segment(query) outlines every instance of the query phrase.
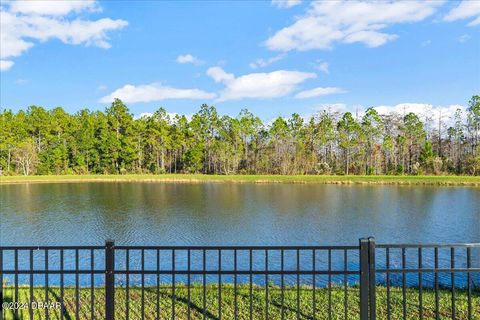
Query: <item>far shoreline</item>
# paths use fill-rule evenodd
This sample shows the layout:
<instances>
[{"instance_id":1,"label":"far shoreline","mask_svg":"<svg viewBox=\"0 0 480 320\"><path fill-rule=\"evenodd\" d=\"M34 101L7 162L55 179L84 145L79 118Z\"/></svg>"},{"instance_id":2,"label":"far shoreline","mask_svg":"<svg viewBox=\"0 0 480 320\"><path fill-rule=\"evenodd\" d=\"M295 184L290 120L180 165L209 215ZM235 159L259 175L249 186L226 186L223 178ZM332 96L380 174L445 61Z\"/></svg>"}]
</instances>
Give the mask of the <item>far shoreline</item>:
<instances>
[{"instance_id":1,"label":"far shoreline","mask_svg":"<svg viewBox=\"0 0 480 320\"><path fill-rule=\"evenodd\" d=\"M255 183L259 184L264 183L331 184L385 185L422 185L445 186L480 186L480 176L379 176L359 176L351 175L347 176L335 175L217 175L195 174L161 174L157 175L149 174L128 174L124 175L51 175L29 176L0 176L0 185L13 184L44 183L76 183L99 182L151 182L174 183Z\"/></svg>"}]
</instances>

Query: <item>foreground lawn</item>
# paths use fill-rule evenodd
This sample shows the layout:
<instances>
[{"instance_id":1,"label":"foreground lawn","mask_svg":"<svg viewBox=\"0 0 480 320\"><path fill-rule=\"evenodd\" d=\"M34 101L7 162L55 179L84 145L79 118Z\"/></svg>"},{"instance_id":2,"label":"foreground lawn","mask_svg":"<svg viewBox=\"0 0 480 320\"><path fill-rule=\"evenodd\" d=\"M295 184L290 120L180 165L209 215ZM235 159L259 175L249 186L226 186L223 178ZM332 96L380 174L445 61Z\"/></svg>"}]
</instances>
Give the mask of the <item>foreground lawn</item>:
<instances>
[{"instance_id":1,"label":"foreground lawn","mask_svg":"<svg viewBox=\"0 0 480 320\"><path fill-rule=\"evenodd\" d=\"M313 319L313 289L305 287L300 288L299 302L297 306L297 292L295 287L289 287L284 290L283 305L281 291L278 287L270 286L268 292L268 319L281 319L283 309L284 319L297 319L297 311L300 319ZM330 299L332 319L359 319L359 292L357 287L348 287L347 294L348 311L345 315L344 287L333 287L330 298L325 288L315 290L315 319L328 319ZM218 319L219 311L219 285L207 285L204 310L203 290L201 286L195 284L190 287L190 319L203 319L204 311L207 319ZM129 319L141 319L141 312L143 308L146 319L157 319L157 287L146 287L143 307L141 301L141 288L131 287L129 291ZM82 288L78 290L79 319L90 319L92 313L96 319L104 319L104 289L95 287L92 297L90 288ZM224 284L221 288L221 311L223 319L234 319L235 298L233 284ZM252 292L252 319L266 319L266 294L265 287L254 286ZM237 314L239 319L250 319L250 289L248 285L237 285ZM176 319L187 319L188 309L188 293L186 285L178 285L175 290L174 303L175 307L174 311ZM159 291L159 319L172 319L172 293L171 286L160 286ZM64 311L65 319L76 319L76 290L70 287L64 289ZM406 310L408 319L419 319L419 297L417 289L407 289ZM391 319L403 319L403 298L401 288L391 288ZM435 319L435 296L433 290L423 289L423 319ZM452 319L450 290L440 290L439 295L439 319ZM456 319L468 319L467 292L456 289ZM126 319L126 289L116 287L116 319ZM377 319L386 319L387 304L386 299L386 288L377 287ZM480 319L480 294L478 290L472 293L472 319ZM18 294L20 303L29 301L29 288L21 287ZM34 290L34 301L45 301L45 289L37 287ZM49 302L59 299L60 292L59 287L49 288ZM4 301L14 301L14 291L12 287L6 287L4 291ZM20 309L17 319L29 319L29 309ZM46 319L45 310L34 310L34 319ZM49 314L50 319L59 319L60 310L50 309ZM13 310L4 310L6 319L15 319ZM95 308L90 307L93 298Z\"/></svg>"},{"instance_id":2,"label":"foreground lawn","mask_svg":"<svg viewBox=\"0 0 480 320\"><path fill-rule=\"evenodd\" d=\"M245 183L249 182L254 183L312 183L335 184L389 184L412 185L451 185L480 186L480 176L355 176L351 175L347 176L307 175L214 175L192 174L173 174L153 175L129 174L127 175L58 175L36 176L0 176L0 184L10 183L73 182L114 182L127 181L138 182L140 181L149 182L232 182Z\"/></svg>"}]
</instances>

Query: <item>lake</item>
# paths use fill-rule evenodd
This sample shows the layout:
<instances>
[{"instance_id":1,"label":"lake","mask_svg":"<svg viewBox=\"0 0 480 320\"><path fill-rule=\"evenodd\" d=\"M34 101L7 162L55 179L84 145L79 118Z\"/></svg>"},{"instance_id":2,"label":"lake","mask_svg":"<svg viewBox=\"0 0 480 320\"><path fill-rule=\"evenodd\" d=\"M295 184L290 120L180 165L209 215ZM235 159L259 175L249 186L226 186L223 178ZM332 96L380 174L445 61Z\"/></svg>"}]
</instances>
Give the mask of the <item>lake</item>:
<instances>
[{"instance_id":1,"label":"lake","mask_svg":"<svg viewBox=\"0 0 480 320\"><path fill-rule=\"evenodd\" d=\"M427 242L480 242L480 188L459 187L362 185L206 183L200 184L174 183L109 183L67 183L0 185L1 222L0 227L0 239L2 245L102 245L107 238L114 239L117 244L128 245L142 244L159 245L332 245L338 244L355 245L360 237L373 236L382 243Z\"/></svg>"},{"instance_id":2,"label":"lake","mask_svg":"<svg viewBox=\"0 0 480 320\"><path fill-rule=\"evenodd\" d=\"M0 225L1 245L103 245L106 239L114 239L116 245L356 245L360 237L375 236L377 243L480 242L480 188L458 187L367 185L286 184L203 183L198 184L178 183L109 183L64 183L0 185L1 220ZM440 261L449 264L450 251L440 252ZM480 251L474 251L473 264L480 264ZM333 257L333 266L342 265L342 259ZM353 268L357 267L358 256L350 258ZM88 257L81 258L80 265L88 265ZM442 282L448 286L449 276L444 274ZM417 278L412 277L408 282L414 286ZM294 258L285 265L294 267ZM28 264L28 257L24 259L19 264ZM432 263L432 254L424 262ZM74 263L72 255L65 263ZM20 278L20 282L27 282L27 278Z\"/></svg>"}]
</instances>

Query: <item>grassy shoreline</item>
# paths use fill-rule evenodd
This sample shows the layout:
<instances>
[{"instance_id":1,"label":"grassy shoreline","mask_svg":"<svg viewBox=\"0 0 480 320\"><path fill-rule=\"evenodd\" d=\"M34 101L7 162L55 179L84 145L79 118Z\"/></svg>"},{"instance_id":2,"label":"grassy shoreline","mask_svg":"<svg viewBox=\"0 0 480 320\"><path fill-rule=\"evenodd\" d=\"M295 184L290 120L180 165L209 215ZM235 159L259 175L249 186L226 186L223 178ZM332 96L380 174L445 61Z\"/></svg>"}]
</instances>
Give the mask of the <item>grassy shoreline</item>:
<instances>
[{"instance_id":1,"label":"grassy shoreline","mask_svg":"<svg viewBox=\"0 0 480 320\"><path fill-rule=\"evenodd\" d=\"M239 284L235 291L232 284L222 284L221 289L221 306L223 319L234 319L234 307L236 298L239 319L249 319L250 295L252 299L252 319L265 319L267 307L265 302L268 298L268 314L270 319L281 319L282 309L285 314L285 319L295 319L298 311L301 319L313 319L313 291L311 287L301 286L297 301L297 291L295 286L284 287L283 296L279 287L269 286L268 296L263 286L253 286L251 294L248 284ZM156 319L156 311L159 310L159 319L172 319L172 300L175 301L175 316L179 319L186 319L188 312L188 287L178 283L173 296L170 284L157 287L145 287L144 296L144 305L145 319ZM327 288L316 288L315 293L315 319L329 319L327 306L331 300L331 311L334 319L344 319L345 311L345 297L348 302L347 319L357 319L359 315L359 287L347 287L347 291L341 286L333 286L330 295ZM76 301L78 301L80 319L89 319L92 312L98 320L104 316L104 289L96 286L92 291L88 288L79 288L78 296L74 287L64 287L64 312L67 318L74 318ZM203 287L199 284L191 284L190 289L190 311L192 319L203 319L204 309L208 319L218 319L220 290L217 284L207 284L205 292L205 304L203 298ZM407 319L418 319L419 305L418 288L407 288L405 294ZM390 304L392 319L403 319L403 295L402 288L392 287L390 293ZM130 287L128 296L130 317L140 320L142 292L139 286ZM452 318L450 289L442 289L438 291L439 314L442 319ZM424 288L422 298L424 319L435 319L435 294L432 289ZM466 289L457 289L456 294L456 319L468 319L467 294ZM124 287L115 288L115 308L116 318L125 319L126 291ZM386 319L387 294L384 286L377 286L377 315L379 319ZM33 287L33 301L47 301L44 287ZM60 294L59 287L48 287L48 301L58 301ZM29 287L20 287L18 291L19 302L29 302ZM480 298L476 290L471 294L472 312L480 309ZM14 301L14 287L4 287L4 301ZM18 319L29 319L29 309L20 309ZM34 319L45 319L45 310L34 310ZM55 320L61 310L50 310L50 317ZM13 310L6 310L6 319L14 319ZM157 291L159 299L159 305L157 310ZM93 299L94 311L90 306Z\"/></svg>"},{"instance_id":2,"label":"grassy shoreline","mask_svg":"<svg viewBox=\"0 0 480 320\"><path fill-rule=\"evenodd\" d=\"M54 175L32 176L0 176L0 184L37 183L66 183L89 182L153 182L176 183L222 183L226 182L231 183L306 183L329 184L373 184L396 185L425 185L448 186L480 186L480 176L355 176L311 175L215 175L193 174L164 174L160 175L144 174L129 174L125 175Z\"/></svg>"}]
</instances>

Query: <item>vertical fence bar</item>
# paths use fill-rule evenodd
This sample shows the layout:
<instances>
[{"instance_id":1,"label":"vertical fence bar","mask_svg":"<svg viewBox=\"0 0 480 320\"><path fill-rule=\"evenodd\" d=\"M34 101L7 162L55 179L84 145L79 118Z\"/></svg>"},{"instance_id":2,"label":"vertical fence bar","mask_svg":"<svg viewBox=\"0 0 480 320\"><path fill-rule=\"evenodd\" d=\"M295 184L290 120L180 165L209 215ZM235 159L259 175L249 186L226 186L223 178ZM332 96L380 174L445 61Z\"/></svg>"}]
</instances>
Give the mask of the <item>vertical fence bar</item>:
<instances>
[{"instance_id":1,"label":"vertical fence bar","mask_svg":"<svg viewBox=\"0 0 480 320\"><path fill-rule=\"evenodd\" d=\"M145 273L144 275L145 267L145 251L143 248L141 251L141 319L143 320L145 317Z\"/></svg>"},{"instance_id":2,"label":"vertical fence bar","mask_svg":"<svg viewBox=\"0 0 480 320\"><path fill-rule=\"evenodd\" d=\"M18 268L18 249L15 249L14 254L14 269L16 273L15 272L14 279L14 287L15 285L14 292L15 302L17 303L19 302L18 291L18 272L17 274ZM31 306L33 293L32 294L33 288L33 260L32 255L33 257L33 252L34 251L30 250L30 304ZM18 308L14 308L14 314L16 320L18 317ZM33 313L32 312L33 308L29 308L30 313ZM33 318L33 314L31 314L31 318Z\"/></svg>"},{"instance_id":3,"label":"vertical fence bar","mask_svg":"<svg viewBox=\"0 0 480 320\"><path fill-rule=\"evenodd\" d=\"M33 250L29 250L30 256L30 283L29 287L30 295L30 306L31 306L34 300L34 289L33 291L34 283L33 270L34 266L33 257ZM16 273L16 288L15 286L16 292L16 301L18 301L18 276ZM15 261L16 259L15 266L15 270L19 271L18 270L18 250L15 250L16 254ZM30 319L33 319L33 308L29 308L29 313ZM17 309L15 309L16 317L18 317L18 314Z\"/></svg>"},{"instance_id":4,"label":"vertical fence bar","mask_svg":"<svg viewBox=\"0 0 480 320\"><path fill-rule=\"evenodd\" d=\"M49 267L48 262L48 254L49 250L47 249L44 250L44 254L45 262L44 260L45 273L44 278L45 276L45 289L44 287L45 293L44 292L45 297L45 301L48 305L49 299L48 293L49 279L49 275L48 271ZM48 320L50 317L48 308L45 308L45 319Z\"/></svg>"},{"instance_id":5,"label":"vertical fence bar","mask_svg":"<svg viewBox=\"0 0 480 320\"><path fill-rule=\"evenodd\" d=\"M238 314L237 295L237 249L234 249L234 318L235 320L238 319Z\"/></svg>"},{"instance_id":6,"label":"vertical fence bar","mask_svg":"<svg viewBox=\"0 0 480 320\"><path fill-rule=\"evenodd\" d=\"M312 298L313 320L317 319L316 318L316 279L315 275L316 271L316 258L315 249L313 249L312 252L312 270L313 272L312 277L312 281L313 289Z\"/></svg>"},{"instance_id":7,"label":"vertical fence bar","mask_svg":"<svg viewBox=\"0 0 480 320\"><path fill-rule=\"evenodd\" d=\"M284 304L284 249L281 249L281 290L281 319L284 320L285 315Z\"/></svg>"},{"instance_id":8,"label":"vertical fence bar","mask_svg":"<svg viewBox=\"0 0 480 320\"><path fill-rule=\"evenodd\" d=\"M218 251L218 271L219 269L218 280L219 284L218 285L218 316L220 320L222 317L222 277L221 273L222 269L222 251L220 248Z\"/></svg>"},{"instance_id":9,"label":"vertical fence bar","mask_svg":"<svg viewBox=\"0 0 480 320\"><path fill-rule=\"evenodd\" d=\"M423 275L422 270L423 266L422 261L422 247L418 248L418 263L419 275L418 279L419 283L419 316L420 320L424 319L423 318L423 295L422 297L423 289Z\"/></svg>"},{"instance_id":10,"label":"vertical fence bar","mask_svg":"<svg viewBox=\"0 0 480 320\"><path fill-rule=\"evenodd\" d=\"M2 302L4 301L3 294L3 251L0 247L0 302ZM3 316L4 312L3 308L3 304L1 304L0 307L0 320L3 320Z\"/></svg>"},{"instance_id":11,"label":"vertical fence bar","mask_svg":"<svg viewBox=\"0 0 480 320\"><path fill-rule=\"evenodd\" d=\"M296 309L297 319L300 319L300 252L298 248L297 250L297 260L296 265L297 277L296 286L297 296L296 294L297 301L297 305Z\"/></svg>"},{"instance_id":12,"label":"vertical fence bar","mask_svg":"<svg viewBox=\"0 0 480 320\"><path fill-rule=\"evenodd\" d=\"M406 285L406 273L402 273L402 299L403 315L403 319L407 319L407 304ZM406 248L402 248L402 269L405 270L406 268Z\"/></svg>"},{"instance_id":13,"label":"vertical fence bar","mask_svg":"<svg viewBox=\"0 0 480 320\"><path fill-rule=\"evenodd\" d=\"M387 288L386 289L387 309L387 320L390 320L391 318L391 306L390 287L390 248L387 247L386 250L386 267L387 271L386 278L386 284Z\"/></svg>"},{"instance_id":14,"label":"vertical fence bar","mask_svg":"<svg viewBox=\"0 0 480 320\"><path fill-rule=\"evenodd\" d=\"M160 279L160 251L158 248L156 251L156 268L157 272L156 277L156 319L160 319Z\"/></svg>"},{"instance_id":15,"label":"vertical fence bar","mask_svg":"<svg viewBox=\"0 0 480 320\"><path fill-rule=\"evenodd\" d=\"M472 310L471 289L471 274L470 270L468 270L467 275L467 294L468 314L468 319L471 320L472 318ZM469 248L467 248L467 269L470 269L471 267L471 249Z\"/></svg>"},{"instance_id":16,"label":"vertical fence bar","mask_svg":"<svg viewBox=\"0 0 480 320\"><path fill-rule=\"evenodd\" d=\"M438 249L436 246L434 249L434 266L435 270L434 277L435 297L435 319L438 320L439 318L439 290L438 271L439 264L438 253Z\"/></svg>"},{"instance_id":17,"label":"vertical fence bar","mask_svg":"<svg viewBox=\"0 0 480 320\"><path fill-rule=\"evenodd\" d=\"M347 275L348 267L348 252L346 248L344 251L344 319L347 320L348 318L348 273Z\"/></svg>"},{"instance_id":18,"label":"vertical fence bar","mask_svg":"<svg viewBox=\"0 0 480 320\"><path fill-rule=\"evenodd\" d=\"M105 244L105 320L114 320L114 304L115 300L114 291L114 241L108 239Z\"/></svg>"},{"instance_id":19,"label":"vertical fence bar","mask_svg":"<svg viewBox=\"0 0 480 320\"><path fill-rule=\"evenodd\" d=\"M79 249L75 249L75 297L75 319L80 319L79 312L79 299L80 301L79 294Z\"/></svg>"},{"instance_id":20,"label":"vertical fence bar","mask_svg":"<svg viewBox=\"0 0 480 320\"><path fill-rule=\"evenodd\" d=\"M94 262L95 254L94 256L94 252L93 248L90 252L90 267L91 271L90 284L90 304L91 315L90 313L91 319L94 319L94 305L95 307L94 298Z\"/></svg>"},{"instance_id":21,"label":"vertical fence bar","mask_svg":"<svg viewBox=\"0 0 480 320\"><path fill-rule=\"evenodd\" d=\"M453 246L451 249L451 267L450 265L451 271L451 294L452 314L452 319L456 319L456 315L455 294L455 274L454 270L455 266L455 249Z\"/></svg>"},{"instance_id":22,"label":"vertical fence bar","mask_svg":"<svg viewBox=\"0 0 480 320\"><path fill-rule=\"evenodd\" d=\"M368 311L369 303L368 304L369 297L368 293L369 289L369 268L368 264L369 260L369 240L365 238L361 238L359 241L360 254L359 258L360 262L360 320L369 320L369 309Z\"/></svg>"},{"instance_id":23,"label":"vertical fence bar","mask_svg":"<svg viewBox=\"0 0 480 320\"><path fill-rule=\"evenodd\" d=\"M254 319L253 318L253 300L252 281L252 258L253 260L252 253L252 249L250 249L249 252L249 272L250 270L249 279L249 316L250 320Z\"/></svg>"},{"instance_id":24,"label":"vertical fence bar","mask_svg":"<svg viewBox=\"0 0 480 320\"><path fill-rule=\"evenodd\" d=\"M370 305L369 308L370 316L370 320L376 320L376 270L375 251L376 247L375 240L372 236L368 238L369 248L369 262L368 260L369 266L369 301Z\"/></svg>"},{"instance_id":25,"label":"vertical fence bar","mask_svg":"<svg viewBox=\"0 0 480 320\"><path fill-rule=\"evenodd\" d=\"M328 249L328 295L328 319L331 320L332 318L332 277L331 273L332 269L332 250L330 249Z\"/></svg>"},{"instance_id":26,"label":"vertical fence bar","mask_svg":"<svg viewBox=\"0 0 480 320\"><path fill-rule=\"evenodd\" d=\"M269 250L265 249L265 296L265 319L268 320L269 318L269 302L268 279L269 281L268 274L268 251Z\"/></svg>"},{"instance_id":27,"label":"vertical fence bar","mask_svg":"<svg viewBox=\"0 0 480 320\"><path fill-rule=\"evenodd\" d=\"M172 304L171 309L172 315L172 319L175 319L175 294L176 278L175 269L176 263L175 258L176 252L174 248L172 251L172 262L171 260L172 266L172 279L171 298L171 302Z\"/></svg>"},{"instance_id":28,"label":"vertical fence bar","mask_svg":"<svg viewBox=\"0 0 480 320\"><path fill-rule=\"evenodd\" d=\"M60 320L64 319L65 312L66 310L66 306L64 302L64 250L60 248L60 299L61 305Z\"/></svg>"},{"instance_id":29,"label":"vertical fence bar","mask_svg":"<svg viewBox=\"0 0 480 320\"><path fill-rule=\"evenodd\" d=\"M203 261L202 259L203 267L203 273L202 271L203 277L203 319L206 319L207 304L206 303L206 271L207 273L206 266L206 251L207 250L203 249Z\"/></svg>"},{"instance_id":30,"label":"vertical fence bar","mask_svg":"<svg viewBox=\"0 0 480 320\"><path fill-rule=\"evenodd\" d=\"M191 277L190 273L191 269L191 251L192 250L188 249L187 254L187 269L188 273L187 280L187 319L190 320L191 316L191 293L190 289L191 285Z\"/></svg>"},{"instance_id":31,"label":"vertical fence bar","mask_svg":"<svg viewBox=\"0 0 480 320\"><path fill-rule=\"evenodd\" d=\"M130 273L129 260L130 262L129 254L130 250L128 249L126 249L125 257L126 263L126 277L125 296L125 313L126 319L129 319L130 291L129 293L130 281Z\"/></svg>"}]
</instances>

